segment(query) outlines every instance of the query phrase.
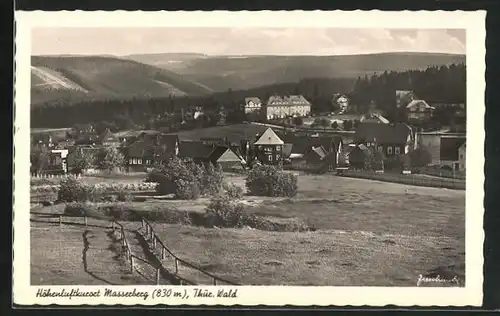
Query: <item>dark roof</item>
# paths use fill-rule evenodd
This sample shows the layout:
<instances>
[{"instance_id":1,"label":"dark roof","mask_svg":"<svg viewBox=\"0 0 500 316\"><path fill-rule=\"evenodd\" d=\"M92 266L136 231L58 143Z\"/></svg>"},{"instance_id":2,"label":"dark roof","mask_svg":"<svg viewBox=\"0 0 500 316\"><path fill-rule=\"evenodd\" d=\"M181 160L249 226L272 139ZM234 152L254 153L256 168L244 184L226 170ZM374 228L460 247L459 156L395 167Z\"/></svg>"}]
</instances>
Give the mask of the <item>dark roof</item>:
<instances>
[{"instance_id":1,"label":"dark roof","mask_svg":"<svg viewBox=\"0 0 500 316\"><path fill-rule=\"evenodd\" d=\"M291 153L295 153L304 154L308 151L313 147L321 146L327 151L333 150L332 151L336 150L339 143L341 142L342 138L338 136L329 137L325 136L320 137L302 136L295 136L290 134L285 137L285 142L292 145Z\"/></svg>"},{"instance_id":2,"label":"dark roof","mask_svg":"<svg viewBox=\"0 0 500 316\"><path fill-rule=\"evenodd\" d=\"M405 144L409 135L411 135L411 128L407 125L402 123L388 124L383 124L367 122L368 123L360 123L356 129L354 140L356 142L371 142L375 141L381 143Z\"/></svg>"},{"instance_id":3,"label":"dark roof","mask_svg":"<svg viewBox=\"0 0 500 316\"><path fill-rule=\"evenodd\" d=\"M459 157L459 153L458 152L460 147L465 143L466 139L463 137L442 137L440 143L440 160L454 161L458 161Z\"/></svg>"},{"instance_id":4,"label":"dark roof","mask_svg":"<svg viewBox=\"0 0 500 316\"><path fill-rule=\"evenodd\" d=\"M185 141L179 143L179 156L183 158L202 159L208 159L215 148L215 146L202 143L198 141Z\"/></svg>"},{"instance_id":5,"label":"dark roof","mask_svg":"<svg viewBox=\"0 0 500 316\"><path fill-rule=\"evenodd\" d=\"M152 146L148 143L144 141L136 141L129 146L127 151L128 153L128 157L140 158L147 157L153 157L154 155L154 151Z\"/></svg>"}]
</instances>

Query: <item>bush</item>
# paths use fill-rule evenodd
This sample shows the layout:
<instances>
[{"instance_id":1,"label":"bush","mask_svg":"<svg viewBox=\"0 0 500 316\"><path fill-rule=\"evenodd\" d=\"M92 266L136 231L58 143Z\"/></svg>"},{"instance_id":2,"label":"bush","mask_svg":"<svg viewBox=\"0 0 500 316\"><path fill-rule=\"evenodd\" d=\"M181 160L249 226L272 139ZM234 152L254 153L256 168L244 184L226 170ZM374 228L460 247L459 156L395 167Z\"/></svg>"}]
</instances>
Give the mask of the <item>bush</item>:
<instances>
[{"instance_id":1,"label":"bush","mask_svg":"<svg viewBox=\"0 0 500 316\"><path fill-rule=\"evenodd\" d=\"M95 204L91 203L72 202L65 205L64 214L68 216L82 217L84 216L96 218L105 218L104 214L101 211Z\"/></svg>"},{"instance_id":2,"label":"bush","mask_svg":"<svg viewBox=\"0 0 500 316\"><path fill-rule=\"evenodd\" d=\"M284 172L273 166L259 166L250 171L246 180L246 186L249 193L253 195L259 196L282 197L292 197L296 195L298 187L297 182L297 176L293 174Z\"/></svg>"},{"instance_id":3,"label":"bush","mask_svg":"<svg viewBox=\"0 0 500 316\"><path fill-rule=\"evenodd\" d=\"M243 227L243 218L245 215L243 212L243 204L232 201L229 196L219 195L211 199L209 204L206 209L205 221L207 226L210 227L216 226L221 227Z\"/></svg>"},{"instance_id":4,"label":"bush","mask_svg":"<svg viewBox=\"0 0 500 316\"><path fill-rule=\"evenodd\" d=\"M117 195L116 198L118 201L123 202L128 202L132 200L132 195L128 192L124 190L119 190Z\"/></svg>"},{"instance_id":5,"label":"bush","mask_svg":"<svg viewBox=\"0 0 500 316\"><path fill-rule=\"evenodd\" d=\"M147 180L154 181L158 183L156 187L157 192L164 195L168 194L172 194L179 199L196 199L201 195L214 195L220 192L224 179L222 170L214 168L211 164L206 167L195 164L192 160L188 159L184 160L173 158L161 169L150 173Z\"/></svg>"},{"instance_id":6,"label":"bush","mask_svg":"<svg viewBox=\"0 0 500 316\"><path fill-rule=\"evenodd\" d=\"M58 193L58 200L64 202L84 202L88 201L95 202L100 200L101 196L101 190L94 186L83 183L82 181L72 176L70 176L62 181Z\"/></svg>"},{"instance_id":7,"label":"bush","mask_svg":"<svg viewBox=\"0 0 500 316\"><path fill-rule=\"evenodd\" d=\"M223 185L223 189L225 194L227 194L230 198L237 199L238 199L242 198L243 194L243 190L240 186L236 185L233 183L224 182Z\"/></svg>"}]
</instances>

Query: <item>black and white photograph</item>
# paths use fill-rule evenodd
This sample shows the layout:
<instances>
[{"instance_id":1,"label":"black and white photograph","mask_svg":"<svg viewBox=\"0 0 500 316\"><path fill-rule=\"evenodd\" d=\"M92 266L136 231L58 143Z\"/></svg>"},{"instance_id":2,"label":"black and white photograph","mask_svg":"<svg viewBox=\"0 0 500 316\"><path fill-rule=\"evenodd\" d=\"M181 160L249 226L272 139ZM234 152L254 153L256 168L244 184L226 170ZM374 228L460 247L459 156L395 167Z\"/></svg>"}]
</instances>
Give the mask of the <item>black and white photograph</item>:
<instances>
[{"instance_id":1,"label":"black and white photograph","mask_svg":"<svg viewBox=\"0 0 500 316\"><path fill-rule=\"evenodd\" d=\"M471 90L471 72L484 82L484 67L484 47L479 47L476 57L470 55L474 35L464 23L420 23L398 27L393 23L337 25L290 23L265 25L270 13L256 26L259 13L246 12L238 23L209 26L207 17L192 25L116 24L107 26L101 15L86 24L69 22L69 15L59 23L31 23L19 48L23 54L23 97L16 105L18 131L23 143L22 159L16 148L16 172L22 172L22 203L14 209L20 225L27 225L22 242L24 260L22 286L33 290L30 302L57 304L57 299L95 299L96 305L106 299L117 301L133 298L134 304L169 304L168 296L185 305L190 300L234 305L240 299L257 305L271 299L273 286L311 291L324 289L387 289L406 294L409 306L418 293L459 296L470 286L481 285L482 257L476 257L482 247L483 141L484 83L476 82L480 90ZM302 302L298 291L284 303ZM245 295L246 286L259 286L260 290Z\"/></svg>"}]
</instances>

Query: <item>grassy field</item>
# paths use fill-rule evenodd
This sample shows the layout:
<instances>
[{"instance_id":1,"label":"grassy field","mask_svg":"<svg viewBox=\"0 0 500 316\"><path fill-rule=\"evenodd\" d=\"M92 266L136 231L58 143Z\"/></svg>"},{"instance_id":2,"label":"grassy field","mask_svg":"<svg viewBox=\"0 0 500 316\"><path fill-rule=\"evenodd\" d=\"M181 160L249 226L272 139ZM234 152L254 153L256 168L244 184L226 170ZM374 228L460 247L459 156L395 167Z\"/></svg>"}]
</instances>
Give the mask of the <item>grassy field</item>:
<instances>
[{"instance_id":1,"label":"grassy field","mask_svg":"<svg viewBox=\"0 0 500 316\"><path fill-rule=\"evenodd\" d=\"M297 218L316 228L314 232L273 232L250 229L211 229L200 227L153 223L156 232L170 249L180 257L218 276L243 284L338 285L416 286L419 274L451 279L456 275L463 283L465 276L465 191L421 187L327 175L299 175L299 194L293 198L271 198L246 196L242 199L247 205L245 210L265 217L282 219ZM131 202L130 206L139 211L146 211L159 206L175 205L179 210L203 212L209 199L200 199L196 201L181 201L158 199L145 202ZM244 186L244 177L232 176L227 179L238 185ZM32 253L32 257L44 256L34 246L38 241L32 239ZM62 212L63 205L42 208L50 212ZM51 236L40 236L39 246ZM80 260L76 253L65 257L73 257L72 262ZM44 248L58 246L50 241ZM54 249L52 257L58 256Z\"/></svg>"}]
</instances>

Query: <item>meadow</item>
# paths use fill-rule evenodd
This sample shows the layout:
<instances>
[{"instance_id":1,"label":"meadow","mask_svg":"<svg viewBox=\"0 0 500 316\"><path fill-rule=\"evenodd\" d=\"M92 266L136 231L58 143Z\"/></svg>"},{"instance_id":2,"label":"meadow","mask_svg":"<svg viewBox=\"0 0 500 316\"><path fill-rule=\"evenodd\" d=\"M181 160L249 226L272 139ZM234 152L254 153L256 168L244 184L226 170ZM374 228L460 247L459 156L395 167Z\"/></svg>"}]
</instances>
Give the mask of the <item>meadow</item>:
<instances>
[{"instance_id":1,"label":"meadow","mask_svg":"<svg viewBox=\"0 0 500 316\"><path fill-rule=\"evenodd\" d=\"M465 281L465 191L415 186L325 175L310 175L300 174L298 195L292 198L278 198L258 197L245 195L240 202L245 204L244 211L276 221L296 220L306 223L313 230L304 232L290 231L265 231L248 227L240 228L212 228L174 223L152 222L155 231L168 248L180 257L218 276L243 284L276 285L338 285L415 286L419 275L447 278L459 277L463 285ZM42 272L37 266L46 250L55 266L69 262L66 268L53 267L51 271L83 269L75 262L82 262L82 249L73 253L70 246L72 238L61 236L77 234L73 226L50 226L37 222L31 223L42 227L31 231L32 249L32 280L42 278L56 283L58 273ZM203 213L210 200L203 198L193 201L178 201L164 196L142 202L127 202L128 206L138 212L146 212L151 209L173 206L180 211ZM36 213L61 214L64 208L63 204L44 207L37 206L36 211L32 211L32 219L44 221ZM100 243L106 244L105 232L96 227L91 229ZM226 178L237 185L244 186L244 177L234 175ZM101 256L106 269L113 269L108 253ZM136 229L140 227L140 222L124 222L130 227ZM126 181L142 181L141 177L128 177ZM54 251L67 245L68 249L64 251ZM103 181L115 182L117 178L108 178ZM43 234L43 229L51 230L51 234ZM107 222L101 221L99 225L105 226ZM84 181L96 181L94 177ZM80 228L80 236L85 231Z\"/></svg>"}]
</instances>

